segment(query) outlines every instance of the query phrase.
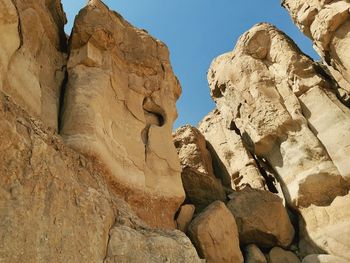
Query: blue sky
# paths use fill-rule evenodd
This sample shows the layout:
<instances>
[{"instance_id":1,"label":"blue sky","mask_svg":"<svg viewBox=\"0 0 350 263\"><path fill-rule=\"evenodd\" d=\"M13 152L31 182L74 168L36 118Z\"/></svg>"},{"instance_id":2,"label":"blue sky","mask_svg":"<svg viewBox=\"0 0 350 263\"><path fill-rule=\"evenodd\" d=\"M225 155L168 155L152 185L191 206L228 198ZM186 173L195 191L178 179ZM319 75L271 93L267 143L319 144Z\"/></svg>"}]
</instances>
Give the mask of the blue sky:
<instances>
[{"instance_id":1,"label":"blue sky","mask_svg":"<svg viewBox=\"0 0 350 263\"><path fill-rule=\"evenodd\" d=\"M210 97L206 74L212 60L217 56L233 49L237 40L241 35L255 24L261 22L268 22L275 25L290 36L305 53L316 59L318 58L310 42L296 27L292 22L288 14L280 5L280 0L177 0L173 1L155 0L104 0L105 4L122 15L127 20L137 27L146 29L152 35L166 43L170 51L173 68L181 83L183 94L177 104L179 117L175 124L175 128L188 123L196 126L202 118L216 106ZM62 0L68 20L65 31L69 34L76 14L85 4L87 0Z\"/></svg>"}]
</instances>

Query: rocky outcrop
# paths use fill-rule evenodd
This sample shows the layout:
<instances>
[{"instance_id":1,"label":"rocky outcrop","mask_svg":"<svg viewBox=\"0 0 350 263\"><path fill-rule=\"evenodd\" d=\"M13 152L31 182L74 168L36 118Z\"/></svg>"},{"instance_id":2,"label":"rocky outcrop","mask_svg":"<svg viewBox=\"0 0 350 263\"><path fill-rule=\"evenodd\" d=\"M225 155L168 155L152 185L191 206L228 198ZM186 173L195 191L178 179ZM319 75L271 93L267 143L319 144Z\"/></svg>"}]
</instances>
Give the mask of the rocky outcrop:
<instances>
[{"instance_id":1,"label":"rocky outcrop","mask_svg":"<svg viewBox=\"0 0 350 263\"><path fill-rule=\"evenodd\" d=\"M143 31L133 27L118 14L109 10L100 0L90 0L76 18L69 45L70 51L68 63L68 79L63 106L60 132L66 144L87 156L94 158L110 171L110 182L118 193L124 197L142 219L154 226L175 228L174 216L185 196L181 180L181 169L176 151L172 143L172 125L177 116L175 103L181 93L180 85L171 68L168 50L166 46Z\"/></svg>"},{"instance_id":2,"label":"rocky outcrop","mask_svg":"<svg viewBox=\"0 0 350 263\"><path fill-rule=\"evenodd\" d=\"M214 110L205 117L199 125L199 129L205 138L210 144L211 148L209 148L215 165L214 168L217 174L220 174L223 181L226 185L235 189L239 189L248 185L253 188L260 189L267 189L265 179L260 173L255 161L245 146L240 135L236 133L231 123L226 124L222 115L218 110Z\"/></svg>"},{"instance_id":3,"label":"rocky outcrop","mask_svg":"<svg viewBox=\"0 0 350 263\"><path fill-rule=\"evenodd\" d=\"M246 263L267 263L267 261L263 253L262 252L256 245L252 244L250 245L248 245L245 249L245 254L244 258Z\"/></svg>"},{"instance_id":4,"label":"rocky outcrop","mask_svg":"<svg viewBox=\"0 0 350 263\"><path fill-rule=\"evenodd\" d=\"M349 181L346 158L349 154L348 139L348 131L350 111L338 101L332 91L332 83L327 81L320 69L311 59L304 55L300 51L292 41L276 28L268 24L258 24L242 36L238 42L234 51L223 55L215 59L208 73L208 78L212 95L217 104L218 108L227 121L234 122L245 142L255 154L266 160L277 173L288 204L294 207L306 207L311 204L324 205L330 204L336 196L346 194L348 188L345 181ZM332 114L322 114L322 125L318 117L319 109L316 105L320 98L326 102ZM331 135L339 139L331 140Z\"/></svg>"},{"instance_id":5,"label":"rocky outcrop","mask_svg":"<svg viewBox=\"0 0 350 263\"><path fill-rule=\"evenodd\" d=\"M313 205L305 209L301 209L301 214L299 226L300 226L300 243L299 245L301 254L304 256L311 254L322 254L326 253L346 258L350 261L350 195L341 197L337 197L330 206L322 207Z\"/></svg>"},{"instance_id":6,"label":"rocky outcrop","mask_svg":"<svg viewBox=\"0 0 350 263\"><path fill-rule=\"evenodd\" d=\"M228 202L227 206L235 218L237 223L241 244L246 245L255 244L263 248L270 248L276 245L284 247L288 247L291 243L293 239L295 231L291 223L286 210L282 203L282 200L276 195L266 191L251 189L249 187L241 191L231 194L232 200Z\"/></svg>"},{"instance_id":7,"label":"rocky outcrop","mask_svg":"<svg viewBox=\"0 0 350 263\"><path fill-rule=\"evenodd\" d=\"M189 227L189 236L196 247L200 256L206 259L208 263L230 263L232 262L243 263L243 257L239 245L239 240L237 226L234 218L223 202L217 201L213 203L194 219Z\"/></svg>"},{"instance_id":8,"label":"rocky outcrop","mask_svg":"<svg viewBox=\"0 0 350 263\"><path fill-rule=\"evenodd\" d=\"M215 177L214 173L212 157L207 148L207 143L204 137L197 128L187 125L176 130L174 137L174 143L179 155L182 168L182 179L186 195L186 199L190 202L195 205L197 210L202 210L216 200L226 201L226 194L220 179Z\"/></svg>"},{"instance_id":9,"label":"rocky outcrop","mask_svg":"<svg viewBox=\"0 0 350 263\"><path fill-rule=\"evenodd\" d=\"M61 87L63 83L65 75L66 55L66 38L63 27L66 22L66 18L59 0L46 1L42 0L0 0L0 35L2 36L0 42L0 90L10 97L33 117L39 118L48 125L53 128L57 129Z\"/></svg>"},{"instance_id":10,"label":"rocky outcrop","mask_svg":"<svg viewBox=\"0 0 350 263\"><path fill-rule=\"evenodd\" d=\"M350 58L348 50L350 43L350 3L345 0L325 0L321 1L307 0L282 0L282 4L290 13L293 20L303 33L313 40L314 44L316 50L329 68L335 79L340 86L338 95L346 104L350 106Z\"/></svg>"},{"instance_id":11,"label":"rocky outcrop","mask_svg":"<svg viewBox=\"0 0 350 263\"><path fill-rule=\"evenodd\" d=\"M188 204L187 205L183 205L180 209L176 220L177 224L177 229L178 229L184 232L187 232L187 229L189 225L193 218L195 211L195 206L193 205Z\"/></svg>"}]
</instances>

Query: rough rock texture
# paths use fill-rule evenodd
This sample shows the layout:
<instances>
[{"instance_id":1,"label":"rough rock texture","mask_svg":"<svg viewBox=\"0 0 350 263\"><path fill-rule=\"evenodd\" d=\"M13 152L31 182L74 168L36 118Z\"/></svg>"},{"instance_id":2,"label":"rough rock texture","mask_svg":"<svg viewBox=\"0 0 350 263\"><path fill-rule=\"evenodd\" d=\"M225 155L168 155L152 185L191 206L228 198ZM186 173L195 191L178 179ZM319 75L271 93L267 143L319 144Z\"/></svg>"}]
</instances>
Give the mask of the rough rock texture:
<instances>
[{"instance_id":1,"label":"rough rock texture","mask_svg":"<svg viewBox=\"0 0 350 263\"><path fill-rule=\"evenodd\" d=\"M263 253L262 252L256 245L252 244L250 245L248 245L245 249L245 253L244 258L246 263L267 263L267 261Z\"/></svg>"},{"instance_id":2,"label":"rough rock texture","mask_svg":"<svg viewBox=\"0 0 350 263\"><path fill-rule=\"evenodd\" d=\"M63 144L61 137L55 134L52 128L48 129L39 121L34 119L11 101L13 100L0 92L0 234L0 257L3 262L103 262L106 256L107 246L110 233L111 239L108 246L108 256L113 256L105 262L128 262L119 254L114 254L113 246L116 238L114 233L119 231L124 234L127 225L127 230L134 234L137 229L137 234L140 238L124 244L123 252L135 253L134 246L144 247L144 243L151 243L155 246L143 250L144 259L150 259L142 262L165 262L157 259L153 249L156 249L159 257L174 259L170 262L185 262L181 259L188 257L197 263L195 250L188 239L178 231L166 232L152 230L134 216L129 207L114 194L105 176L107 172L103 167L92 162ZM110 231L111 227L117 220L118 224Z\"/></svg>"},{"instance_id":3,"label":"rough rock texture","mask_svg":"<svg viewBox=\"0 0 350 263\"><path fill-rule=\"evenodd\" d=\"M207 144L204 137L197 128L187 125L176 130L174 137L174 143L179 155L180 160L183 171L182 172L182 179L186 194L186 199L187 199L196 206L196 209L201 210L203 209L216 200L226 201L226 195L220 179L215 177L213 168L211 155L207 148Z\"/></svg>"},{"instance_id":4,"label":"rough rock texture","mask_svg":"<svg viewBox=\"0 0 350 263\"><path fill-rule=\"evenodd\" d=\"M190 238L196 247L201 258L205 258L208 263L224 263L222 262L231 263L233 262L238 263L243 263L243 257L239 245L239 238L235 219L227 208L223 202L217 201L213 203L194 219L190 225L188 230Z\"/></svg>"},{"instance_id":5,"label":"rough rock texture","mask_svg":"<svg viewBox=\"0 0 350 263\"><path fill-rule=\"evenodd\" d=\"M283 0L282 4L290 13L294 21L304 34L313 40L314 44L316 50L328 66L334 77L340 85L339 95L342 100L350 106L350 57L349 53L350 37L350 3L346 0L324 0L320 1L310 0Z\"/></svg>"},{"instance_id":6,"label":"rough rock texture","mask_svg":"<svg viewBox=\"0 0 350 263\"><path fill-rule=\"evenodd\" d=\"M187 204L187 205L182 205L178 213L177 220L176 218L177 225L177 229L178 229L184 232L187 232L187 229L189 225L193 218L195 211L195 207L196 206Z\"/></svg>"},{"instance_id":7,"label":"rough rock texture","mask_svg":"<svg viewBox=\"0 0 350 263\"><path fill-rule=\"evenodd\" d=\"M248 185L253 188L260 189L266 189L266 184L264 178L260 173L255 161L245 146L240 135L236 133L233 127L230 127L231 123L226 124L222 115L218 110L214 110L205 117L199 125L199 129L210 144L212 148L211 153L212 158L216 164L214 167L215 172L222 175L223 184L231 187L234 189L238 189Z\"/></svg>"},{"instance_id":8,"label":"rough rock texture","mask_svg":"<svg viewBox=\"0 0 350 263\"><path fill-rule=\"evenodd\" d=\"M333 92L333 84L324 75L324 71L308 57L303 54L289 38L273 26L266 24L258 24L242 36L233 51L218 57L214 60L208 73L208 77L212 96L224 118L229 122L234 122L244 141L255 154L266 160L277 173L288 204L297 207L306 207L311 204L322 205L329 205L336 196L346 194L348 187L344 180L349 181L349 165L348 158L350 149L348 132L350 123L350 110L338 101ZM326 113L320 114L320 106ZM324 104L318 104L321 99Z\"/></svg>"},{"instance_id":9,"label":"rough rock texture","mask_svg":"<svg viewBox=\"0 0 350 263\"><path fill-rule=\"evenodd\" d=\"M348 263L349 261L343 258L337 257L338 256L326 255L308 255L310 256L306 256L303 260L302 263Z\"/></svg>"},{"instance_id":10,"label":"rough rock texture","mask_svg":"<svg viewBox=\"0 0 350 263\"><path fill-rule=\"evenodd\" d=\"M28 112L31 116L40 118L45 123L57 130L60 95L61 88L65 75L66 56L65 52L66 46L66 38L63 27L66 22L66 18L59 0L46 1L42 0L0 0L0 89Z\"/></svg>"},{"instance_id":11,"label":"rough rock texture","mask_svg":"<svg viewBox=\"0 0 350 263\"><path fill-rule=\"evenodd\" d=\"M179 160L172 142L172 125L177 116L175 103L181 93L180 85L171 68L167 46L153 38L144 31L134 28L119 15L108 9L100 0L90 0L76 18L69 45L70 51L68 63L68 80L64 100L61 130L65 143L87 156L94 158L107 168L111 173L110 182L115 185L115 190L119 191L142 219L151 225L171 228L175 228L174 215L184 199L184 192L180 176L181 170Z\"/></svg>"},{"instance_id":12,"label":"rough rock texture","mask_svg":"<svg viewBox=\"0 0 350 263\"><path fill-rule=\"evenodd\" d=\"M286 210L282 203L282 200L276 195L266 191L251 189L248 187L245 189L232 194L233 198L227 205L229 209L234 216L237 223L241 244L247 245L252 243L257 245L260 247L270 248L276 245L284 247L288 247L292 242L294 235L294 229L291 223Z\"/></svg>"},{"instance_id":13,"label":"rough rock texture","mask_svg":"<svg viewBox=\"0 0 350 263\"><path fill-rule=\"evenodd\" d=\"M268 263L300 263L300 261L298 257L293 253L291 251L287 251L283 249L278 247L275 247L269 252L268 257Z\"/></svg>"},{"instance_id":14,"label":"rough rock texture","mask_svg":"<svg viewBox=\"0 0 350 263\"><path fill-rule=\"evenodd\" d=\"M312 205L308 208L301 210L300 224L300 243L299 245L301 254L305 256L309 254L324 254L326 253L346 258L350 261L350 195L341 197L337 197L330 206L322 207Z\"/></svg>"}]
</instances>

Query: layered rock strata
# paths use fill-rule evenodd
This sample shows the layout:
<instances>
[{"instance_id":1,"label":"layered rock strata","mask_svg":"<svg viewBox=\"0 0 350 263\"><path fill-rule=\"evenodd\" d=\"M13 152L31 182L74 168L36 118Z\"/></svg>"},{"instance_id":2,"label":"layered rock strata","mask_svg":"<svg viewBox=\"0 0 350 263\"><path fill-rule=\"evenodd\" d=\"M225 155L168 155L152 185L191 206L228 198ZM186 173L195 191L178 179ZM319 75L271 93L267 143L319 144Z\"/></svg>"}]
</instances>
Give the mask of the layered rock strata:
<instances>
[{"instance_id":1,"label":"layered rock strata","mask_svg":"<svg viewBox=\"0 0 350 263\"><path fill-rule=\"evenodd\" d=\"M142 219L154 226L174 228L174 215L185 197L180 175L181 169L178 157L172 141L172 125L177 116L175 103L181 93L181 87L171 68L168 50L166 46L143 31L133 27L118 14L109 10L101 1L90 1L80 12L76 18L69 44L68 77L62 112L62 123L60 132L66 144L87 156L94 158L106 167L110 172L110 182L115 185L115 190L124 197Z\"/></svg>"}]
</instances>

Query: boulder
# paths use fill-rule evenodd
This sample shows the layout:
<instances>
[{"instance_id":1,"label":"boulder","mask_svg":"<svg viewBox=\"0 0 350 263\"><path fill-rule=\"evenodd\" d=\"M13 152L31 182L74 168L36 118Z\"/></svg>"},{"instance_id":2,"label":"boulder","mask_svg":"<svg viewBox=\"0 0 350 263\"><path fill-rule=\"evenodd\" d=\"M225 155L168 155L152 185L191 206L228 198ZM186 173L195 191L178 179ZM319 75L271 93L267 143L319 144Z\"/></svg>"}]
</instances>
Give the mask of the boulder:
<instances>
[{"instance_id":1,"label":"boulder","mask_svg":"<svg viewBox=\"0 0 350 263\"><path fill-rule=\"evenodd\" d=\"M237 223L241 245L255 244L262 248L270 248L276 246L287 247L291 244L295 232L281 199L276 195L267 191L257 190L248 187L242 191L238 191L232 194L232 199L227 205L228 208L234 216Z\"/></svg>"},{"instance_id":2,"label":"boulder","mask_svg":"<svg viewBox=\"0 0 350 263\"><path fill-rule=\"evenodd\" d=\"M111 174L107 179L113 187L113 190L127 200L139 216L152 226L171 228L175 228L174 216L184 199L185 195L181 180L181 169L176 150L172 142L172 125L177 116L176 102L181 93L181 87L171 68L168 49L163 43L131 25L115 12L110 10L100 0L90 0L85 8L81 10L75 20L70 41L70 54L67 67L69 77L65 93L62 112L61 134L66 144L88 157L96 160Z\"/></svg>"},{"instance_id":3,"label":"boulder","mask_svg":"<svg viewBox=\"0 0 350 263\"><path fill-rule=\"evenodd\" d=\"M256 25L241 37L233 51L220 56L214 60L208 73L208 78L211 90L211 94L224 118L230 123L234 122L245 143L254 154L264 159L276 172L288 204L294 208L307 207L312 204L319 205L329 205L335 197L346 194L348 187L346 183L349 179L347 170L348 140L349 121L350 111L338 101L334 93L333 84L319 66L300 51L292 40L272 25L263 23ZM320 113L319 100L325 103L325 113ZM331 140L330 134L337 139ZM322 116L320 121L317 116Z\"/></svg>"},{"instance_id":4,"label":"boulder","mask_svg":"<svg viewBox=\"0 0 350 263\"><path fill-rule=\"evenodd\" d=\"M267 189L264 177L260 173L256 163L249 151L247 150L241 137L234 128L231 123L226 125L225 120L219 110L216 109L210 113L203 119L199 125L199 129L210 144L209 150L212 156L214 164L214 169L217 174L221 174L223 183L227 186L237 190L248 185L253 188L260 189Z\"/></svg>"},{"instance_id":5,"label":"boulder","mask_svg":"<svg viewBox=\"0 0 350 263\"><path fill-rule=\"evenodd\" d=\"M284 250L284 249L277 247L275 247L269 252L268 257L268 262L271 263L300 263L300 260L293 252Z\"/></svg>"},{"instance_id":6,"label":"boulder","mask_svg":"<svg viewBox=\"0 0 350 263\"><path fill-rule=\"evenodd\" d=\"M248 245L245 249L245 254L244 258L246 263L267 263L267 261L263 253L262 252L256 245L252 244L250 245Z\"/></svg>"},{"instance_id":7,"label":"boulder","mask_svg":"<svg viewBox=\"0 0 350 263\"><path fill-rule=\"evenodd\" d=\"M66 17L59 0L53 0L49 1L41 0L0 0L0 35L2 36L0 40L0 90L10 97L33 117L41 119L47 125L57 130L58 128L60 96L66 72L65 68L67 56L66 53L67 40L64 31L64 25L66 22Z\"/></svg>"},{"instance_id":8,"label":"boulder","mask_svg":"<svg viewBox=\"0 0 350 263\"><path fill-rule=\"evenodd\" d=\"M350 261L350 194L342 197L337 197L330 206L321 207L313 205L307 208L301 210L301 213L299 221L299 233L300 239L299 246L301 255L304 256L311 254L322 254L326 253L345 258Z\"/></svg>"},{"instance_id":9,"label":"boulder","mask_svg":"<svg viewBox=\"0 0 350 263\"><path fill-rule=\"evenodd\" d=\"M315 254L313 255L309 255L304 258L302 262L303 263L348 263L349 261L343 258L331 255L319 255Z\"/></svg>"},{"instance_id":10,"label":"boulder","mask_svg":"<svg viewBox=\"0 0 350 263\"><path fill-rule=\"evenodd\" d=\"M188 205L185 205L181 206L178 216L176 220L177 224L177 229L178 229L184 232L187 232L188 225L189 225L193 218L195 210L195 207L196 206L187 204Z\"/></svg>"},{"instance_id":11,"label":"boulder","mask_svg":"<svg viewBox=\"0 0 350 263\"><path fill-rule=\"evenodd\" d=\"M243 263L243 257L239 245L239 239L236 222L234 218L223 202L217 200L208 207L191 222L188 232L190 238L197 249L200 257L206 259L208 263L221 263L225 262L230 263L234 262Z\"/></svg>"},{"instance_id":12,"label":"boulder","mask_svg":"<svg viewBox=\"0 0 350 263\"><path fill-rule=\"evenodd\" d=\"M186 194L186 198L190 201L189 202L195 205L198 211L202 210L216 200L226 201L226 194L220 179L216 178L214 173L211 155L207 148L207 144L204 137L197 128L187 125L177 129L174 136L174 143L178 153L183 171L182 172L182 180Z\"/></svg>"}]
</instances>

